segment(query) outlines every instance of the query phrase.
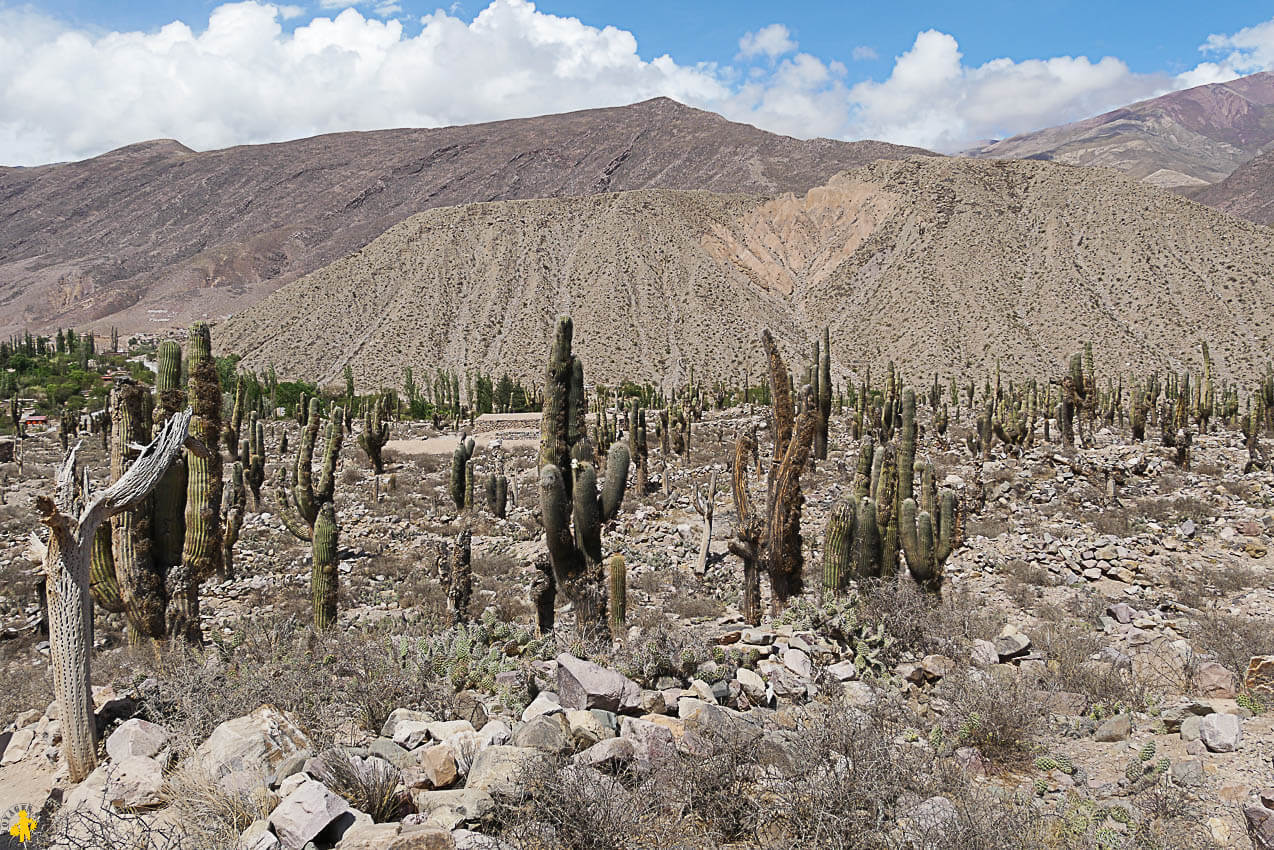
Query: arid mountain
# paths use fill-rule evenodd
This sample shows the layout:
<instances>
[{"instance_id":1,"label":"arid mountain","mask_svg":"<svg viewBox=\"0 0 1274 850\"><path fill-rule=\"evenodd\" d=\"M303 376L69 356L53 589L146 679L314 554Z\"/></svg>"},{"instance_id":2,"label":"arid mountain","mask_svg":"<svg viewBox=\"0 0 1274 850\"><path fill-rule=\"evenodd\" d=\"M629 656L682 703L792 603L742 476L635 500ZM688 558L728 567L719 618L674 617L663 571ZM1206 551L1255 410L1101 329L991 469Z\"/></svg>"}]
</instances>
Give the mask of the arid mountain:
<instances>
[{"instance_id":1,"label":"arid mountain","mask_svg":"<svg viewBox=\"0 0 1274 850\"><path fill-rule=\"evenodd\" d=\"M583 195L651 187L770 194L807 190L846 168L925 152L877 142L802 141L765 132L663 98L623 107L459 127L334 134L289 142L196 153L170 139L134 145L82 162L0 171L0 336L22 328L94 323L137 330L239 311L288 281L355 251L399 221L425 209L494 200Z\"/></svg>"},{"instance_id":2,"label":"arid mountain","mask_svg":"<svg viewBox=\"0 0 1274 850\"><path fill-rule=\"evenodd\" d=\"M1274 149L1256 157L1243 164L1224 180L1212 186L1205 187L1191 194L1192 198L1199 202L1260 224L1274 225Z\"/></svg>"},{"instance_id":3,"label":"arid mountain","mask_svg":"<svg viewBox=\"0 0 1274 850\"><path fill-rule=\"evenodd\" d=\"M1100 166L1120 170L1139 180L1180 191L1219 182L1274 142L1274 73L1265 72L1224 83L1200 86L1140 102L1082 121L1023 134L967 151L966 155L983 158L1043 159L1071 164Z\"/></svg>"},{"instance_id":4,"label":"arid mountain","mask_svg":"<svg viewBox=\"0 0 1274 850\"><path fill-rule=\"evenodd\" d=\"M247 364L334 381L348 362L363 385L400 385L401 369L478 368L539 379L555 313L571 312L589 380L683 380L691 363L701 379L760 375L757 335L770 326L798 368L819 326L830 325L837 373L894 358L916 379L1002 362L1009 373L1054 371L1084 340L1091 340L1106 370L1197 362L1198 341L1208 339L1221 374L1250 375L1273 351L1274 233L1113 172L1048 163L916 157L905 161L880 162L838 175L825 186L776 198L658 190L570 198L481 204L428 211L406 220L347 258L290 284L216 330L218 347L247 354Z\"/></svg>"}]
</instances>

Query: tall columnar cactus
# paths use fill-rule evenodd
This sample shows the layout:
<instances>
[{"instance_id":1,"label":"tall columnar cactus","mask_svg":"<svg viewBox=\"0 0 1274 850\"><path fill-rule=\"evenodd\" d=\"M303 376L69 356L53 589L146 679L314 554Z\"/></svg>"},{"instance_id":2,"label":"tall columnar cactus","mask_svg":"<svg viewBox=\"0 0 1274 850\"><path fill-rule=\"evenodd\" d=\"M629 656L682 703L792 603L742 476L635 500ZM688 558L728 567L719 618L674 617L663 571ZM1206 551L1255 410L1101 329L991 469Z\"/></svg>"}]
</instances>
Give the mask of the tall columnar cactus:
<instances>
[{"instance_id":1,"label":"tall columnar cactus","mask_svg":"<svg viewBox=\"0 0 1274 850\"><path fill-rule=\"evenodd\" d=\"M459 533L451 550L449 568L448 606L452 616L453 624L467 623L469 619L469 608L472 591L471 546L471 530L466 527Z\"/></svg>"},{"instance_id":2,"label":"tall columnar cactus","mask_svg":"<svg viewBox=\"0 0 1274 850\"><path fill-rule=\"evenodd\" d=\"M608 570L610 599L611 633L617 638L625 634L627 621L626 591L627 587L626 570L626 563L623 555L617 554L610 557Z\"/></svg>"},{"instance_id":3,"label":"tall columnar cactus","mask_svg":"<svg viewBox=\"0 0 1274 850\"><path fill-rule=\"evenodd\" d=\"M509 482L507 476L502 473L497 473L492 476L494 483L493 501L491 507L492 512L495 517L502 519L506 518L507 512L508 486Z\"/></svg>"},{"instance_id":4,"label":"tall columnar cactus","mask_svg":"<svg viewBox=\"0 0 1274 850\"><path fill-rule=\"evenodd\" d=\"M201 642L198 588L201 581L221 570L222 548L221 510L222 490L222 462L220 452L216 450L221 438L221 388L211 349L210 331L207 323L198 323L191 329L189 351L189 396L194 417L190 427L192 436L204 445L214 447L203 458L188 450L186 459L187 479L184 547L180 564L170 570L167 620L169 635L180 635L193 644Z\"/></svg>"},{"instance_id":5,"label":"tall columnar cactus","mask_svg":"<svg viewBox=\"0 0 1274 850\"><path fill-rule=\"evenodd\" d=\"M154 492L152 519L152 551L153 569L168 582L170 573L181 564L185 535L185 514L187 483L186 457L180 456L169 466ZM157 353L157 377L155 385L155 402L153 406L153 430L158 431L174 415L186 407L187 399L182 383L182 352L179 344L171 340L160 343ZM166 586L162 599L166 610L171 589ZM166 634L166 622L159 634Z\"/></svg>"},{"instance_id":6,"label":"tall columnar cactus","mask_svg":"<svg viewBox=\"0 0 1274 850\"><path fill-rule=\"evenodd\" d=\"M140 503L153 492L164 472L180 455L185 444L194 452L211 453L189 438L190 413L175 414L122 477L104 491L91 498L77 469L78 444L70 451L58 471L54 497L38 496L35 503L41 522L50 528L50 537L42 552L46 582L45 593L48 606L50 657L55 697L59 704L63 752L71 783L81 782L96 766L95 722L91 691L92 609L89 581L90 552L99 525L109 518ZM215 435L211 452L216 451Z\"/></svg>"},{"instance_id":7,"label":"tall columnar cactus","mask_svg":"<svg viewBox=\"0 0 1274 850\"><path fill-rule=\"evenodd\" d=\"M321 631L335 625L337 619L339 586L338 557L339 528L336 521L334 503L326 502L320 506L312 531L312 600L314 628Z\"/></svg>"},{"instance_id":8,"label":"tall columnar cactus","mask_svg":"<svg viewBox=\"0 0 1274 850\"><path fill-rule=\"evenodd\" d=\"M604 638L610 634L606 580L601 545L601 526L612 519L618 511L626 491L629 456L626 444L615 442L607 456L606 476L603 489L598 491L594 455L585 427L586 405L582 363L571 351L573 324L567 315L558 318L546 371L540 454L541 470L539 484L542 520L556 587L560 587L574 605L580 635Z\"/></svg>"},{"instance_id":9,"label":"tall columnar cactus","mask_svg":"<svg viewBox=\"0 0 1274 850\"><path fill-rule=\"evenodd\" d=\"M312 543L312 587L315 627L323 630L336 622L339 577L337 556L339 531L333 503L336 467L344 436L343 411L337 407L328 423L326 447L323 453L321 470L316 486L313 476L313 456L321 421L318 399L310 399L306 426L301 435L296 464L290 477L280 468L276 496L280 517L290 532L298 539Z\"/></svg>"},{"instance_id":10,"label":"tall columnar cactus","mask_svg":"<svg viewBox=\"0 0 1274 850\"><path fill-rule=\"evenodd\" d=\"M233 460L246 462L246 459L239 456L241 427L245 410L245 402L246 384L244 376L241 372L237 377L230 417L223 427L222 434L226 449Z\"/></svg>"},{"instance_id":11,"label":"tall columnar cactus","mask_svg":"<svg viewBox=\"0 0 1274 850\"><path fill-rule=\"evenodd\" d=\"M358 439L359 444L373 466L374 474L379 475L384 472L382 450L388 441L389 433L388 408L389 396L385 395L368 403L364 408L363 423L363 430Z\"/></svg>"},{"instance_id":12,"label":"tall columnar cactus","mask_svg":"<svg viewBox=\"0 0 1274 850\"><path fill-rule=\"evenodd\" d=\"M630 400L629 411L629 440L630 454L635 466L636 476L635 483L637 495L644 495L648 489L647 464L648 453L647 440L646 410L640 405L639 399L634 398Z\"/></svg>"},{"instance_id":13,"label":"tall columnar cactus","mask_svg":"<svg viewBox=\"0 0 1274 850\"><path fill-rule=\"evenodd\" d=\"M1129 420L1133 440L1137 442L1144 441L1145 437L1147 414L1150 408L1150 404L1146 395L1140 386L1134 386L1129 401Z\"/></svg>"},{"instance_id":14,"label":"tall columnar cactus","mask_svg":"<svg viewBox=\"0 0 1274 850\"><path fill-rule=\"evenodd\" d=\"M475 441L471 436L462 440L457 446L453 453L449 484L449 492L458 511L467 508L466 497L469 493L466 482L467 471L475 450Z\"/></svg>"},{"instance_id":15,"label":"tall columnar cactus","mask_svg":"<svg viewBox=\"0 0 1274 850\"><path fill-rule=\"evenodd\" d=\"M264 423L258 419L257 413L253 412L249 424L249 437L241 440L241 457L246 457L243 461L243 473L245 482L252 495L252 504L255 510L260 510L260 491L265 479L265 450ZM287 449L280 447L280 455Z\"/></svg>"},{"instance_id":16,"label":"tall columnar cactus","mask_svg":"<svg viewBox=\"0 0 1274 850\"><path fill-rule=\"evenodd\" d=\"M244 512L246 505L246 494L243 463L237 461L232 468L231 479L223 498L222 574L227 578L234 578L233 551L238 539L243 523Z\"/></svg>"},{"instance_id":17,"label":"tall columnar cactus","mask_svg":"<svg viewBox=\"0 0 1274 850\"><path fill-rule=\"evenodd\" d=\"M815 403L818 415L814 436L813 455L815 459L823 460L827 459L829 426L832 402L832 391L830 361L830 335L829 328L825 327L822 334L822 346L815 365L816 371L815 379L812 383L815 393Z\"/></svg>"},{"instance_id":18,"label":"tall columnar cactus","mask_svg":"<svg viewBox=\"0 0 1274 850\"><path fill-rule=\"evenodd\" d=\"M800 477L808 463L818 416L812 387L804 387L801 417L796 417L787 368L768 329L762 333L762 343L767 359L774 417L774 452L767 489L768 497L764 519L754 513L747 485L745 465L747 455L755 451L751 436L743 435L736 446L735 467L732 481L739 524L736 530L736 540L730 542L730 550L744 562L744 616L750 623L760 622L759 590L753 586L763 567L770 579L774 613L780 613L790 598L803 590L803 561L800 520L804 497L800 487Z\"/></svg>"},{"instance_id":19,"label":"tall columnar cactus","mask_svg":"<svg viewBox=\"0 0 1274 850\"><path fill-rule=\"evenodd\" d=\"M826 592L832 594L839 594L844 588L852 569L852 548L856 518L854 502L841 501L833 508L828 517L825 534L823 574L823 585Z\"/></svg>"},{"instance_id":20,"label":"tall columnar cactus","mask_svg":"<svg viewBox=\"0 0 1274 850\"><path fill-rule=\"evenodd\" d=\"M114 515L110 522L115 570L119 583L120 596L128 624L128 639L133 646L148 640L163 639L165 626L164 615L166 604L165 570L154 555L152 543L154 505L151 497L147 497L132 508ZM150 442L152 417L150 394L141 386L129 380L117 379L111 392L111 479L117 482L136 459L138 447Z\"/></svg>"},{"instance_id":21,"label":"tall columnar cactus","mask_svg":"<svg viewBox=\"0 0 1274 850\"><path fill-rule=\"evenodd\" d=\"M824 586L832 593L842 588L850 571L858 578L892 577L899 569L899 548L906 552L909 570L917 582L936 592L942 580L941 566L955 544L955 493L944 490L939 503L930 465L915 461L915 398L912 389L903 389L899 406L902 420L898 447L888 443L876 447L869 438L863 441L853 483L853 497L837 504L829 518L824 561ZM921 516L917 516L915 494L918 472Z\"/></svg>"},{"instance_id":22,"label":"tall columnar cactus","mask_svg":"<svg viewBox=\"0 0 1274 850\"><path fill-rule=\"evenodd\" d=\"M953 549L955 526L955 495L953 491L944 489L941 495L936 515L927 510L918 512L914 498L905 500L901 507L902 543L911 575L922 587L931 592L938 592L944 576L943 567Z\"/></svg>"}]
</instances>

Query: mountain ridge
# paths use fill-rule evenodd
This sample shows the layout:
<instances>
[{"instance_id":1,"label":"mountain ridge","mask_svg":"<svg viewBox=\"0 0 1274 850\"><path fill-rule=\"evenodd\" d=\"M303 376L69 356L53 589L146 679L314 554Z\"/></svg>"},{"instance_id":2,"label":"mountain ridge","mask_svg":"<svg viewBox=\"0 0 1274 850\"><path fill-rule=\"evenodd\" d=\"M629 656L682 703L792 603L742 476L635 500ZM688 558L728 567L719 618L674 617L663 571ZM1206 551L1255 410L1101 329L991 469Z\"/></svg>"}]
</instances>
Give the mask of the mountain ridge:
<instances>
[{"instance_id":1,"label":"mountain ridge","mask_svg":"<svg viewBox=\"0 0 1274 850\"><path fill-rule=\"evenodd\" d=\"M1124 368L1174 368L1197 359L1198 341L1209 339L1219 375L1254 375L1267 361L1273 332L1259 318L1274 308L1274 233L1113 172L1041 162L917 157L876 163L840 174L803 195L757 196L655 190L471 205L426 211L395 226L358 252L282 288L217 329L218 347L245 355L245 365L335 382L347 363L363 385L397 386L404 366L431 371L439 367L539 378L555 315L570 312L591 381L638 379L668 385L686 378L691 363L699 380L760 378L762 362L754 341L767 326L798 364L823 324L833 327L833 354L840 376L891 360L917 379L1003 362L1006 373L1045 374L1090 339L1101 359Z\"/></svg>"},{"instance_id":2,"label":"mountain ridge","mask_svg":"<svg viewBox=\"0 0 1274 850\"><path fill-rule=\"evenodd\" d=\"M284 283L353 252L401 220L424 209L493 200L585 194L650 187L757 193L804 191L844 169L877 159L930 153L880 142L803 141L770 133L660 97L633 105L453 127L336 133L285 142L195 152L173 139L133 144L85 161L0 172L0 334L65 325L118 325L128 331L177 325L239 311Z\"/></svg>"}]
</instances>

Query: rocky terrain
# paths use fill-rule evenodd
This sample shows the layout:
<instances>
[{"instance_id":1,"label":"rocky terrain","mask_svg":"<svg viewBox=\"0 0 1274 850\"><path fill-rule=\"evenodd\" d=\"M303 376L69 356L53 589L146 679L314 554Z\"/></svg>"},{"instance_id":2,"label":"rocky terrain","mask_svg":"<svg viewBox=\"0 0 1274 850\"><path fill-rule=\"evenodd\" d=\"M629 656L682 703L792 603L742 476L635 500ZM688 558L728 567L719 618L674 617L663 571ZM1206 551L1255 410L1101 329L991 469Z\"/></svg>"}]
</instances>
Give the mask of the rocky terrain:
<instances>
[{"instance_id":1,"label":"rocky terrain","mask_svg":"<svg viewBox=\"0 0 1274 850\"><path fill-rule=\"evenodd\" d=\"M630 491L600 543L626 562L627 621L612 645L579 639L571 607L559 605L557 632L539 636L530 595L545 547L538 510L536 446L525 444L526 418L478 421L477 477L504 468L510 480L507 518L495 518L480 495L464 512L451 503L449 450L430 454L427 439L461 437L420 422L392 422L385 474L376 476L350 438L335 470L341 592L338 628L311 632L309 549L286 533L270 494L246 513L232 577L203 583L202 647L128 648L119 615L97 613L93 673L104 760L83 784L67 784L32 565L26 553L37 494L47 492L61 452L54 432L23 440L23 466L5 465L0 532L0 657L7 686L0 709L0 805L30 810L38 842L58 824L87 846L112 846L130 833L141 847L354 848L834 847L841 848L1268 848L1274 831L1274 474L1251 468L1242 435L1219 417L1194 437L1187 469L1158 440L1132 441L1123 412L1093 424L1088 446L1063 446L1057 421L1033 421L1034 444L969 452L973 413L951 398L945 429L922 398L915 454L960 501L960 539L947 561L940 597L922 592L910 578L852 580L841 595L822 589L828 515L850 492L863 441L854 438L853 410L832 409L828 455L802 473L805 592L757 626L742 620L740 560L727 551L739 525L729 481L737 437L758 428L758 469L767 464L774 428L768 406L704 407L682 452L665 452L651 433L649 492ZM467 527L471 531L473 591L456 626L447 566ZM294 421L268 422L266 481L281 467L280 440L300 441ZM100 481L105 460L95 436L85 441L85 466ZM716 503L702 570L703 501Z\"/></svg>"},{"instance_id":2,"label":"rocky terrain","mask_svg":"<svg viewBox=\"0 0 1274 850\"><path fill-rule=\"evenodd\" d=\"M347 363L363 384L397 386L405 364L423 374L442 367L538 379L554 316L569 309L578 324L590 381L647 380L661 386L684 382L692 362L703 381L759 379L760 353L738 344L768 326L782 342L798 351L825 324L837 329L831 341L839 378L870 365L878 375L890 358L914 376L990 369L998 359L1011 375L1051 370L1080 339L1093 339L1101 359L1139 370L1173 368L1196 360L1200 340L1211 339L1220 374L1247 378L1261 371L1274 344L1266 317L1274 310L1272 232L1108 171L1040 162L917 158L856 168L807 193L774 198L656 190L455 207L425 212L398 225L350 256L288 285L218 328L217 345L245 356L250 367L338 382Z\"/></svg>"},{"instance_id":3,"label":"rocky terrain","mask_svg":"<svg viewBox=\"0 0 1274 850\"><path fill-rule=\"evenodd\" d=\"M1022 134L965 152L972 157L1029 158L1117 169L1145 182L1183 192L1218 183L1274 142L1274 73L1258 73L1224 83L1211 84L1175 92L1124 107L1081 121Z\"/></svg>"},{"instance_id":4,"label":"rocky terrain","mask_svg":"<svg viewBox=\"0 0 1274 850\"><path fill-rule=\"evenodd\" d=\"M426 209L497 200L584 195L645 188L760 193L803 192L847 168L926 152L878 142L803 141L772 134L661 98L629 106L457 127L332 134L282 143L195 152L170 139L139 143L81 162L0 171L0 334L70 325L148 331L238 312L283 284L353 252L405 218Z\"/></svg>"},{"instance_id":5,"label":"rocky terrain","mask_svg":"<svg viewBox=\"0 0 1274 850\"><path fill-rule=\"evenodd\" d=\"M1214 185L1203 188L1191 195L1195 200L1223 211L1263 225L1274 224L1274 205L1271 201L1271 188L1274 184L1274 152L1260 154L1243 164L1225 179Z\"/></svg>"}]
</instances>

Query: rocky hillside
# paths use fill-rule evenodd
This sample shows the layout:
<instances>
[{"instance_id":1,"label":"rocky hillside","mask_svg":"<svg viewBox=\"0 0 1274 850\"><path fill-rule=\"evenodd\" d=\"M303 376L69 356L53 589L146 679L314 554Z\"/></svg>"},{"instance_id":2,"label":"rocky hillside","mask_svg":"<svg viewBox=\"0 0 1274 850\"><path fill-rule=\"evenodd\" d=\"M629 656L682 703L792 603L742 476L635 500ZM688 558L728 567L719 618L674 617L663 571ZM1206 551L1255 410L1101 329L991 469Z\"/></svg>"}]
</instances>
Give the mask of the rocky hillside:
<instances>
[{"instance_id":1,"label":"rocky hillside","mask_svg":"<svg viewBox=\"0 0 1274 850\"><path fill-rule=\"evenodd\" d=\"M806 191L839 171L880 159L900 158L923 151L875 142L802 141L766 132L661 98L629 106L458 127L333 134L283 143L195 153L171 139L134 145L82 162L0 171L0 336L22 329L92 324L138 330L221 316L240 310L285 283L356 250L398 222L424 209L495 200L584 195L649 187L771 194Z\"/></svg>"},{"instance_id":2,"label":"rocky hillside","mask_svg":"<svg viewBox=\"0 0 1274 850\"><path fill-rule=\"evenodd\" d=\"M358 252L281 289L216 331L220 348L246 354L248 365L335 380L348 362L363 382L398 385L402 367L480 369L540 378L554 314L570 311L591 379L683 380L690 364L705 378L762 374L755 340L766 325L798 359L823 324L832 326L832 356L841 372L894 359L913 375L982 369L1001 357L1007 371L1047 373L1087 339L1111 368L1170 365L1197 358L1198 342L1208 338L1221 373L1249 375L1265 364L1274 345L1267 319L1274 307L1274 233L1109 171L1027 161L987 161L921 157L851 170L804 194L770 198L661 190L466 206L428 211L399 224Z\"/></svg>"},{"instance_id":3,"label":"rocky hillside","mask_svg":"<svg viewBox=\"0 0 1274 850\"><path fill-rule=\"evenodd\" d=\"M1216 185L1203 188L1191 196L1197 201L1266 226L1274 223L1274 198L1269 190L1274 186L1274 150L1256 157L1240 166L1234 173Z\"/></svg>"},{"instance_id":4,"label":"rocky hillside","mask_svg":"<svg viewBox=\"0 0 1274 850\"><path fill-rule=\"evenodd\" d=\"M1260 73L1225 83L1200 86L1140 102L1082 121L1023 134L966 152L975 157L1044 159L1072 164L1110 167L1158 186L1185 190L1219 182L1274 141L1274 73Z\"/></svg>"}]
</instances>

